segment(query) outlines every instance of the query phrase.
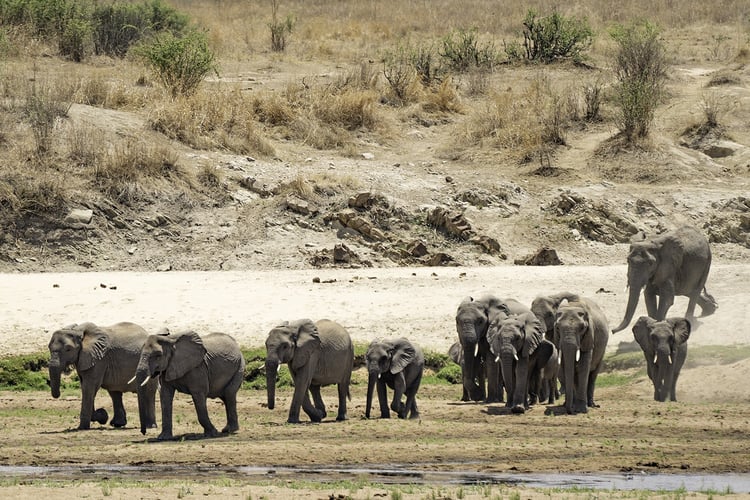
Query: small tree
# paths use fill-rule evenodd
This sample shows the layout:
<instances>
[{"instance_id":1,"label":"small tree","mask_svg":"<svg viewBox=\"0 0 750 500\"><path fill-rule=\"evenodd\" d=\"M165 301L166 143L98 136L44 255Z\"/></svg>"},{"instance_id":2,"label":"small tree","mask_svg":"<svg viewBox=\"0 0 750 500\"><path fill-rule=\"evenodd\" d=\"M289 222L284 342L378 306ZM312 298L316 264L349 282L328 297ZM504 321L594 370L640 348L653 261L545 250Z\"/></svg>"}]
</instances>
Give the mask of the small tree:
<instances>
[{"instance_id":1,"label":"small tree","mask_svg":"<svg viewBox=\"0 0 750 500\"><path fill-rule=\"evenodd\" d=\"M169 33L165 33L156 37L151 43L142 46L137 50L174 98L180 95L189 95L193 93L205 76L212 72L218 73L213 53L208 46L206 35L202 32L192 31L181 37L177 37Z\"/></svg>"},{"instance_id":2,"label":"small tree","mask_svg":"<svg viewBox=\"0 0 750 500\"><path fill-rule=\"evenodd\" d=\"M272 19L268 26L269 26L271 34L271 47L274 52L281 52L285 51L287 40L287 36L290 35L294 26L294 20L291 16L287 16L282 22L278 18L278 0L271 0L272 12Z\"/></svg>"},{"instance_id":3,"label":"small tree","mask_svg":"<svg viewBox=\"0 0 750 500\"><path fill-rule=\"evenodd\" d=\"M550 63L558 59L565 59L570 58L577 60L581 58L582 52L591 45L593 38L593 32L586 19L579 19L572 17L566 17L556 12L546 17L540 17L536 11L532 9L529 10L523 23L524 49L528 60ZM510 52L506 46L506 52L511 57L518 52L517 47L510 45Z\"/></svg>"},{"instance_id":4,"label":"small tree","mask_svg":"<svg viewBox=\"0 0 750 500\"><path fill-rule=\"evenodd\" d=\"M667 65L664 47L659 38L658 28L647 20L624 26L616 26L610 34L619 46L614 58L614 70L618 83L616 87L616 103L619 108L618 126L629 142L647 136L654 117L656 107L663 97Z\"/></svg>"}]
</instances>

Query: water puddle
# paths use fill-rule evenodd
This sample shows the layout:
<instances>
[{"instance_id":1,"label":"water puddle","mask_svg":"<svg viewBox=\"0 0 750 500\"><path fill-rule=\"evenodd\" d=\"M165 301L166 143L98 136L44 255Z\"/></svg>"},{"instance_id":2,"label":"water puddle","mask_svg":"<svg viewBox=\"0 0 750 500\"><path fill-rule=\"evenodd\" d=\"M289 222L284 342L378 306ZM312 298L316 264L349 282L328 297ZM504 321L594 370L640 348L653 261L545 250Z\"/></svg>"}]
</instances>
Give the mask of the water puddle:
<instances>
[{"instance_id":1,"label":"water puddle","mask_svg":"<svg viewBox=\"0 0 750 500\"><path fill-rule=\"evenodd\" d=\"M480 473L468 471L428 471L393 465L369 468L323 467L189 466L144 464L133 465L0 466L0 477L17 477L25 479L66 480L90 479L95 480L137 477L141 479L196 479L221 476L250 481L257 480L305 480L323 483L350 480L362 480L386 484L419 484L452 485L497 484L542 488L585 488L605 490L643 490L750 493L750 473L709 474L591 473L564 474L510 473Z\"/></svg>"}]
</instances>

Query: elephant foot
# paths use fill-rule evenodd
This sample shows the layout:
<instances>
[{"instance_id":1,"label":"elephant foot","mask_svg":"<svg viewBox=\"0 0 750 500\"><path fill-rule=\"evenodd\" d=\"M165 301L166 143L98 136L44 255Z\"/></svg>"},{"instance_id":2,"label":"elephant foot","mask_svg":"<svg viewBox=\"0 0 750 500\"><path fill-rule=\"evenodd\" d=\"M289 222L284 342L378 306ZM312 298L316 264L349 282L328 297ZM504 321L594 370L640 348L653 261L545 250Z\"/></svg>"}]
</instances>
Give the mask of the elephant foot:
<instances>
[{"instance_id":1,"label":"elephant foot","mask_svg":"<svg viewBox=\"0 0 750 500\"><path fill-rule=\"evenodd\" d=\"M348 418L346 414L340 414L336 416L336 421L344 421L348 420Z\"/></svg>"},{"instance_id":2,"label":"elephant foot","mask_svg":"<svg viewBox=\"0 0 750 500\"><path fill-rule=\"evenodd\" d=\"M159 441L169 441L174 440L174 436L170 433L165 433L163 432L157 436L156 440Z\"/></svg>"},{"instance_id":3,"label":"elephant foot","mask_svg":"<svg viewBox=\"0 0 750 500\"><path fill-rule=\"evenodd\" d=\"M204 437L212 438L217 437L221 435L217 429L212 427L212 428L204 430Z\"/></svg>"},{"instance_id":4,"label":"elephant foot","mask_svg":"<svg viewBox=\"0 0 750 500\"><path fill-rule=\"evenodd\" d=\"M107 412L104 408L100 408L95 410L92 414L91 420L97 422L102 425L106 424L109 418Z\"/></svg>"},{"instance_id":5,"label":"elephant foot","mask_svg":"<svg viewBox=\"0 0 750 500\"><path fill-rule=\"evenodd\" d=\"M227 425L222 429L221 433L224 434L231 434L235 433L239 431L239 426L231 426Z\"/></svg>"},{"instance_id":6,"label":"elephant foot","mask_svg":"<svg viewBox=\"0 0 750 500\"><path fill-rule=\"evenodd\" d=\"M381 419L390 419L390 413L381 413Z\"/></svg>"},{"instance_id":7,"label":"elephant foot","mask_svg":"<svg viewBox=\"0 0 750 500\"><path fill-rule=\"evenodd\" d=\"M600 405L597 403L592 399L587 402L587 406L591 408L600 408Z\"/></svg>"},{"instance_id":8,"label":"elephant foot","mask_svg":"<svg viewBox=\"0 0 750 500\"><path fill-rule=\"evenodd\" d=\"M521 414L525 413L526 409L524 405L516 405L511 408L511 412L514 414Z\"/></svg>"},{"instance_id":9,"label":"elephant foot","mask_svg":"<svg viewBox=\"0 0 750 500\"><path fill-rule=\"evenodd\" d=\"M410 421L411 420L419 419L420 418L420 414L417 412L412 412L409 417Z\"/></svg>"},{"instance_id":10,"label":"elephant foot","mask_svg":"<svg viewBox=\"0 0 750 500\"><path fill-rule=\"evenodd\" d=\"M127 419L119 420L115 420L114 417L110 423L111 427L120 428L125 427L127 423Z\"/></svg>"}]
</instances>

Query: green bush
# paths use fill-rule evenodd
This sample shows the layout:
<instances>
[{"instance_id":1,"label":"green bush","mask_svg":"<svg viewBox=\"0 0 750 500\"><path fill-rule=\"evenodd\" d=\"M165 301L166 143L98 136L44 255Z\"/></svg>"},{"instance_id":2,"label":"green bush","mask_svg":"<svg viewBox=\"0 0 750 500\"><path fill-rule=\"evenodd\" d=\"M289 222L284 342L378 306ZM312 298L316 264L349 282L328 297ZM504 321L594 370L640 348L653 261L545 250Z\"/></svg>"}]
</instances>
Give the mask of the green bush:
<instances>
[{"instance_id":1,"label":"green bush","mask_svg":"<svg viewBox=\"0 0 750 500\"><path fill-rule=\"evenodd\" d=\"M155 37L153 41L138 47L137 52L151 68L162 83L174 98L180 95L189 95L194 93L201 81L211 72L218 74L213 53L208 46L208 42L205 33L198 31L192 31L180 36L176 36L168 32Z\"/></svg>"},{"instance_id":2,"label":"green bush","mask_svg":"<svg viewBox=\"0 0 750 500\"><path fill-rule=\"evenodd\" d=\"M477 34L475 29L469 30L458 30L445 37L442 41L442 48L439 52L440 56L446 60L449 67L453 70L459 72L465 72L472 68L493 69L497 60L497 53L493 45L489 43L483 46L479 45Z\"/></svg>"},{"instance_id":3,"label":"green bush","mask_svg":"<svg viewBox=\"0 0 750 500\"><path fill-rule=\"evenodd\" d=\"M58 46L61 54L68 57L76 62L82 62L93 50L93 46L92 37L93 31L90 20L83 18L76 18L70 20L63 29L60 37Z\"/></svg>"},{"instance_id":4,"label":"green bush","mask_svg":"<svg viewBox=\"0 0 750 500\"><path fill-rule=\"evenodd\" d=\"M611 35L618 45L614 62L614 70L618 82L616 86L616 104L619 108L618 127L629 142L648 135L650 127L653 121L656 107L663 97L667 65L664 46L659 37L659 29L647 21L641 21L625 26L619 25L612 29Z\"/></svg>"},{"instance_id":5,"label":"green bush","mask_svg":"<svg viewBox=\"0 0 750 500\"><path fill-rule=\"evenodd\" d=\"M37 353L33 354L21 355L8 357L0 359L0 390L49 390L47 382L48 378L46 371L49 359L49 353Z\"/></svg>"},{"instance_id":6,"label":"green bush","mask_svg":"<svg viewBox=\"0 0 750 500\"><path fill-rule=\"evenodd\" d=\"M536 11L532 9L527 12L523 25L524 48L528 60L549 63L559 59L568 59L579 60L584 50L588 49L593 40L593 32L586 19L578 19L571 17L566 17L556 12L546 17L540 17Z\"/></svg>"},{"instance_id":7,"label":"green bush","mask_svg":"<svg viewBox=\"0 0 750 500\"><path fill-rule=\"evenodd\" d=\"M457 364L452 362L446 366L438 371L437 376L438 378L446 381L452 384L458 384L462 383L462 376L461 367Z\"/></svg>"}]
</instances>

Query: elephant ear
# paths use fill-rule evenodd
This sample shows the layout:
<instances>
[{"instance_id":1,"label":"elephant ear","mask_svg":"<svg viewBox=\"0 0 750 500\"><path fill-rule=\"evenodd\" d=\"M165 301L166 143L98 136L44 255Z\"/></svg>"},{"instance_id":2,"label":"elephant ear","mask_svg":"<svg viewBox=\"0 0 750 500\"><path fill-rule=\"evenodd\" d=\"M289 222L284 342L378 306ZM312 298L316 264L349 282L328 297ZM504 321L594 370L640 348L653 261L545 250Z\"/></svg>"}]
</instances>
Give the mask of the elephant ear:
<instances>
[{"instance_id":1,"label":"elephant ear","mask_svg":"<svg viewBox=\"0 0 750 500\"><path fill-rule=\"evenodd\" d=\"M170 381L178 379L182 377L190 371L198 366L203 362L206 351L201 338L195 331L188 331L174 336L166 336L173 344L173 353L167 367L165 375L165 380Z\"/></svg>"},{"instance_id":2,"label":"elephant ear","mask_svg":"<svg viewBox=\"0 0 750 500\"><path fill-rule=\"evenodd\" d=\"M540 369L546 365L551 357L555 354L555 349L554 345L550 341L546 339L542 339L534 353L534 365Z\"/></svg>"},{"instance_id":3,"label":"elephant ear","mask_svg":"<svg viewBox=\"0 0 750 500\"><path fill-rule=\"evenodd\" d=\"M315 351L320 349L321 343L318 330L315 324L309 319L304 319L290 323L291 331L291 339L295 346L294 358L293 362L295 366L301 366L307 363L310 358Z\"/></svg>"},{"instance_id":4,"label":"elephant ear","mask_svg":"<svg viewBox=\"0 0 750 500\"><path fill-rule=\"evenodd\" d=\"M396 340L393 345L392 352L390 371L393 375L403 371L407 366L415 360L416 356L416 351L413 345L407 340L403 338Z\"/></svg>"},{"instance_id":5,"label":"elephant ear","mask_svg":"<svg viewBox=\"0 0 750 500\"><path fill-rule=\"evenodd\" d=\"M521 354L525 357L531 356L536 350L544 337L544 330L541 323L534 313L529 312L523 314L518 317L519 321L524 322L524 330L525 334L524 343Z\"/></svg>"},{"instance_id":6,"label":"elephant ear","mask_svg":"<svg viewBox=\"0 0 750 500\"><path fill-rule=\"evenodd\" d=\"M674 333L675 341L678 345L685 343L688 339L690 335L691 331L691 325L689 321L685 318L681 317L675 317L673 318L667 318L667 322L671 325Z\"/></svg>"},{"instance_id":7,"label":"elephant ear","mask_svg":"<svg viewBox=\"0 0 750 500\"><path fill-rule=\"evenodd\" d=\"M83 371L90 369L99 361L103 359L110 347L110 338L107 332L103 329L92 323L86 323L76 326L76 329L82 333L81 347L81 351L78 358L77 369Z\"/></svg>"},{"instance_id":8,"label":"elephant ear","mask_svg":"<svg viewBox=\"0 0 750 500\"><path fill-rule=\"evenodd\" d=\"M647 316L641 316L636 322L632 329L635 339L638 343L644 352L648 352L651 350L651 346L649 338L651 328L656 321Z\"/></svg>"},{"instance_id":9,"label":"elephant ear","mask_svg":"<svg viewBox=\"0 0 750 500\"><path fill-rule=\"evenodd\" d=\"M594 346L594 340L595 336L594 331L594 324L591 320L590 313L587 308L583 307L583 315L582 319L585 325L585 330L581 339L580 348L581 351L589 351L593 350Z\"/></svg>"}]
</instances>

